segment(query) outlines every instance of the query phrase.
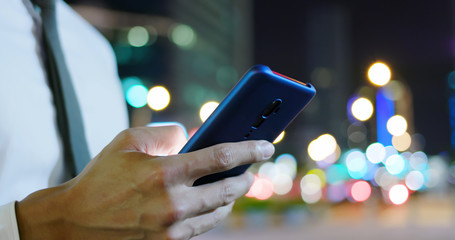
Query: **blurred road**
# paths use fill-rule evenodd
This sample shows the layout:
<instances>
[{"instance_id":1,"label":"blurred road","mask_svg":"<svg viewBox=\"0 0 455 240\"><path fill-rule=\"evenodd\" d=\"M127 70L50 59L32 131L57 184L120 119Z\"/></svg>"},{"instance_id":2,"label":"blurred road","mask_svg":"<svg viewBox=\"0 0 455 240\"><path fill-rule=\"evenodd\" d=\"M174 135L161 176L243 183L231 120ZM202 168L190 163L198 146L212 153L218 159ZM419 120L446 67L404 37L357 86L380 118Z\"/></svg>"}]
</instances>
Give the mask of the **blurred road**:
<instances>
[{"instance_id":1,"label":"blurred road","mask_svg":"<svg viewBox=\"0 0 455 240\"><path fill-rule=\"evenodd\" d=\"M360 204L352 203L345 203L337 205L322 205L306 209L305 211L299 210L284 214L271 214L264 211L249 212L233 214L222 226L194 239L199 240L218 240L237 239L260 240L280 240L309 239L313 240L326 239L353 240L360 239L377 240L384 239L391 240L414 239L420 240L455 239L455 199L452 194L430 194L413 197L403 206L393 206L384 204L379 201Z\"/></svg>"}]
</instances>

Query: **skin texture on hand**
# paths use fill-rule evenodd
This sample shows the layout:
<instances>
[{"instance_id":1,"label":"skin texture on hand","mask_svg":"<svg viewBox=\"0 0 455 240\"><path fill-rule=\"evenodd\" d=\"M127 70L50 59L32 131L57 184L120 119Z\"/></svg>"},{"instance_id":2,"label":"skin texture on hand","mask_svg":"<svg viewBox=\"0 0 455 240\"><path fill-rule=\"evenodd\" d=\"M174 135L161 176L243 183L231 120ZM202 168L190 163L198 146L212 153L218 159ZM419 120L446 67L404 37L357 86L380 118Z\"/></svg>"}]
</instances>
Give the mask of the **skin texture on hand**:
<instances>
[{"instance_id":1,"label":"skin texture on hand","mask_svg":"<svg viewBox=\"0 0 455 240\"><path fill-rule=\"evenodd\" d=\"M229 214L236 199L244 195L252 184L253 176L248 173L209 184L193 187L193 182L200 177L216 172L227 170L239 165L258 162L270 158L274 151L273 144L263 141L248 141L236 143L225 143L190 153L175 155L187 141L185 135L181 128L176 126L150 127L129 129L122 132L92 160L79 176L57 187L41 190L30 195L16 205L16 211L21 240L38 239L85 239L188 239L211 229Z\"/></svg>"}]
</instances>

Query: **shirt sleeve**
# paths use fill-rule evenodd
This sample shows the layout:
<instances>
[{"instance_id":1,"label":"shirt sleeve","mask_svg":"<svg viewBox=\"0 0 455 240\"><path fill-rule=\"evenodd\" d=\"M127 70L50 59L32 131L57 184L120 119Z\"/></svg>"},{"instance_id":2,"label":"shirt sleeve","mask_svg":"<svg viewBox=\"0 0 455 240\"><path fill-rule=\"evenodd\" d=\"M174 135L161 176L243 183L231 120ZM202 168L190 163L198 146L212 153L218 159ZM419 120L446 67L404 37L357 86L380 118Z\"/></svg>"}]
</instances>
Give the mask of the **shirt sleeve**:
<instances>
[{"instance_id":1,"label":"shirt sleeve","mask_svg":"<svg viewBox=\"0 0 455 240\"><path fill-rule=\"evenodd\" d=\"M0 239L5 240L20 240L19 235L16 217L15 210L15 202L11 202L11 203L1 206L0 207Z\"/></svg>"}]
</instances>

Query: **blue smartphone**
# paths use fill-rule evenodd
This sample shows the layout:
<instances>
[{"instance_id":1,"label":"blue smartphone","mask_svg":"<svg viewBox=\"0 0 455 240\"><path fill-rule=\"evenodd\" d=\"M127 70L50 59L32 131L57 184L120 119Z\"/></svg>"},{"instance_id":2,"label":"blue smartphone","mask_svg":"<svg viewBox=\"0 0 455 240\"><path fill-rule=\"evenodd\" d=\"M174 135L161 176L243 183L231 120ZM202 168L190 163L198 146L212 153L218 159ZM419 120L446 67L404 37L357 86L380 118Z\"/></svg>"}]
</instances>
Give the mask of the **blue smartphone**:
<instances>
[{"instance_id":1,"label":"blue smartphone","mask_svg":"<svg viewBox=\"0 0 455 240\"><path fill-rule=\"evenodd\" d=\"M305 107L312 99L316 92L315 88L308 83L301 82L273 71L269 67L262 65L256 65L249 70L245 74L193 136L189 140L179 153L191 152L217 144L227 142L235 142L247 140L266 140L272 143L279 135ZM205 176L196 180L193 185L195 186L213 182L229 177L240 175L246 171L249 165L242 165L227 171L213 174Z\"/></svg>"}]
</instances>

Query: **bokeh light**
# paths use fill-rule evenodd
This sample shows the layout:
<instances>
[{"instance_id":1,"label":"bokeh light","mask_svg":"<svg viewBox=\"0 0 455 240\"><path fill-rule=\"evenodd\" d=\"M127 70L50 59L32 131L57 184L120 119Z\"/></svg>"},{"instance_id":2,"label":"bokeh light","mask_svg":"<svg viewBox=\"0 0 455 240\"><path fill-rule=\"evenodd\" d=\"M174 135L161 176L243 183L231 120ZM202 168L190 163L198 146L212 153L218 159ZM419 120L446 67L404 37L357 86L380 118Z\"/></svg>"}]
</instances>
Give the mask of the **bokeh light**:
<instances>
[{"instance_id":1,"label":"bokeh light","mask_svg":"<svg viewBox=\"0 0 455 240\"><path fill-rule=\"evenodd\" d=\"M395 80L391 80L384 88L385 88L384 94L386 98L393 101L397 101L403 98L403 97L405 90L405 86L399 81Z\"/></svg>"},{"instance_id":2,"label":"bokeh light","mask_svg":"<svg viewBox=\"0 0 455 240\"><path fill-rule=\"evenodd\" d=\"M393 186L392 186L390 190L388 195L391 202L396 205L400 205L404 203L408 200L409 194L409 192L405 185L399 184L398 184Z\"/></svg>"},{"instance_id":3,"label":"bokeh light","mask_svg":"<svg viewBox=\"0 0 455 240\"><path fill-rule=\"evenodd\" d=\"M156 111L159 111L164 109L169 105L170 101L170 96L169 92L165 87L161 86L158 86L151 88L147 96L147 103L150 108Z\"/></svg>"},{"instance_id":4,"label":"bokeh light","mask_svg":"<svg viewBox=\"0 0 455 240\"><path fill-rule=\"evenodd\" d=\"M316 139L310 142L308 146L308 153L311 158L315 161L321 161L325 159L331 155L335 152L337 148L337 144L336 140L332 135L328 134L323 134Z\"/></svg>"},{"instance_id":5,"label":"bokeh light","mask_svg":"<svg viewBox=\"0 0 455 240\"><path fill-rule=\"evenodd\" d=\"M321 187L324 187L326 183L326 175L324 171L320 169L314 168L316 169L313 169L309 171L308 170L308 174L312 174L318 176L321 181Z\"/></svg>"},{"instance_id":6,"label":"bokeh light","mask_svg":"<svg viewBox=\"0 0 455 240\"><path fill-rule=\"evenodd\" d=\"M386 152L386 155L383 161L384 165L387 158L393 155L397 155L398 153L398 152L393 146L387 145L389 146L385 146L384 148Z\"/></svg>"},{"instance_id":7,"label":"bokeh light","mask_svg":"<svg viewBox=\"0 0 455 240\"><path fill-rule=\"evenodd\" d=\"M371 187L369 183L365 181L358 181L353 184L352 183L351 191L351 195L353 200L358 202L362 202L367 200L370 196L372 191Z\"/></svg>"},{"instance_id":8,"label":"bokeh light","mask_svg":"<svg viewBox=\"0 0 455 240\"><path fill-rule=\"evenodd\" d=\"M420 190L424 185L424 175L419 171L412 171L408 173L405 178L405 183L407 187L411 190L416 191Z\"/></svg>"},{"instance_id":9,"label":"bokeh light","mask_svg":"<svg viewBox=\"0 0 455 240\"><path fill-rule=\"evenodd\" d=\"M393 155L387 158L385 164L386 169L390 174L394 175L398 175L402 173L405 170L406 164L405 160L399 155L397 154L398 155Z\"/></svg>"},{"instance_id":10,"label":"bokeh light","mask_svg":"<svg viewBox=\"0 0 455 240\"><path fill-rule=\"evenodd\" d=\"M375 63L369 68L368 73L368 77L371 82L375 85L379 86L383 86L387 84L390 80L391 76L391 72L389 68L386 64L380 62L376 62L378 63Z\"/></svg>"},{"instance_id":11,"label":"bokeh light","mask_svg":"<svg viewBox=\"0 0 455 240\"><path fill-rule=\"evenodd\" d=\"M398 184L400 181L400 180L397 176L393 175L392 175L387 171L385 167L380 167L376 172L374 177L374 181L382 188L387 191L388 190L394 185Z\"/></svg>"},{"instance_id":12,"label":"bokeh light","mask_svg":"<svg viewBox=\"0 0 455 240\"><path fill-rule=\"evenodd\" d=\"M279 136L273 141L273 144L276 144L282 141L285 135L285 131L284 131L282 132L281 132Z\"/></svg>"},{"instance_id":13,"label":"bokeh light","mask_svg":"<svg viewBox=\"0 0 455 240\"><path fill-rule=\"evenodd\" d=\"M258 176L262 178L267 178L271 179L274 176L278 174L277 168L276 168L274 163L272 162L266 162L260 166L258 172Z\"/></svg>"},{"instance_id":14,"label":"bokeh light","mask_svg":"<svg viewBox=\"0 0 455 240\"><path fill-rule=\"evenodd\" d=\"M381 162L384 161L386 155L386 151L384 146L380 143L377 143L377 142L368 146L366 150L366 154L367 158L371 163L376 164Z\"/></svg>"},{"instance_id":15,"label":"bokeh light","mask_svg":"<svg viewBox=\"0 0 455 240\"><path fill-rule=\"evenodd\" d=\"M321 161L316 161L316 164L321 168L325 169L336 162L340 158L341 154L341 149L338 144L337 144L335 152L331 154Z\"/></svg>"},{"instance_id":16,"label":"bokeh light","mask_svg":"<svg viewBox=\"0 0 455 240\"><path fill-rule=\"evenodd\" d=\"M320 178L316 175L312 174L307 174L302 178L300 183L301 191L301 196L303 200L304 201L309 204L312 204L318 202L321 198L322 197L321 186L322 183Z\"/></svg>"},{"instance_id":17,"label":"bokeh light","mask_svg":"<svg viewBox=\"0 0 455 240\"><path fill-rule=\"evenodd\" d=\"M263 164L259 167L257 176L260 178L269 180L272 183L274 192L279 195L284 195L291 191L293 184L293 180L297 173L297 162L294 156L290 154L281 154L276 158L275 162L267 162Z\"/></svg>"},{"instance_id":18,"label":"bokeh light","mask_svg":"<svg viewBox=\"0 0 455 240\"><path fill-rule=\"evenodd\" d=\"M278 156L275 161L275 165L282 171L282 173L291 177L291 179L294 179L296 177L297 171L297 161L295 157L293 155L289 154L282 154Z\"/></svg>"},{"instance_id":19,"label":"bokeh light","mask_svg":"<svg viewBox=\"0 0 455 240\"><path fill-rule=\"evenodd\" d=\"M365 121L369 119L372 115L374 110L373 111L373 106L370 100L369 100L365 98L357 98L353 103L351 107L351 111L353 116L357 119L361 121Z\"/></svg>"},{"instance_id":20,"label":"bokeh light","mask_svg":"<svg viewBox=\"0 0 455 240\"><path fill-rule=\"evenodd\" d=\"M126 93L132 86L137 85L143 85L143 84L142 80L138 77L134 76L130 76L122 79L122 88L125 95L126 95Z\"/></svg>"},{"instance_id":21,"label":"bokeh light","mask_svg":"<svg viewBox=\"0 0 455 240\"><path fill-rule=\"evenodd\" d=\"M425 183L424 182L425 187L430 188L434 188L439 186L441 187L449 177L448 171L447 170L449 167L446 161L443 157L437 155L435 156L431 156L428 161L428 167L429 168L424 171Z\"/></svg>"},{"instance_id":22,"label":"bokeh light","mask_svg":"<svg viewBox=\"0 0 455 240\"><path fill-rule=\"evenodd\" d=\"M368 170L366 159L365 155L360 151L358 150L352 150L348 152L347 152L345 157L346 167L347 167L349 176L354 179L360 179L364 177Z\"/></svg>"},{"instance_id":23,"label":"bokeh light","mask_svg":"<svg viewBox=\"0 0 455 240\"><path fill-rule=\"evenodd\" d=\"M200 119L203 121L201 122L205 122L207 119L213 112L218 106L220 104L217 102L212 101L205 103L201 108L199 113Z\"/></svg>"},{"instance_id":24,"label":"bokeh light","mask_svg":"<svg viewBox=\"0 0 455 240\"><path fill-rule=\"evenodd\" d=\"M407 128L407 122L405 118L399 115L394 115L396 116L392 116L387 122L387 129L391 135L392 134L394 136L398 136L402 135L406 132Z\"/></svg>"},{"instance_id":25,"label":"bokeh light","mask_svg":"<svg viewBox=\"0 0 455 240\"><path fill-rule=\"evenodd\" d=\"M292 179L289 175L283 174L279 174L277 175L271 179L272 184L274 193L278 194L279 195L284 195L290 192L292 188L293 184L293 180Z\"/></svg>"},{"instance_id":26,"label":"bokeh light","mask_svg":"<svg viewBox=\"0 0 455 240\"><path fill-rule=\"evenodd\" d=\"M330 184L327 188L327 191L326 196L329 201L334 202L340 202L347 198L346 194L347 192L346 188L346 184L342 182L341 182L331 185Z\"/></svg>"},{"instance_id":27,"label":"bokeh light","mask_svg":"<svg viewBox=\"0 0 455 240\"><path fill-rule=\"evenodd\" d=\"M170 35L170 39L178 46L182 48L187 49L193 47L196 42L197 38L197 36L194 30L190 26L183 24L176 24L172 29Z\"/></svg>"},{"instance_id":28,"label":"bokeh light","mask_svg":"<svg viewBox=\"0 0 455 240\"><path fill-rule=\"evenodd\" d=\"M149 39L149 34L146 28L145 28L141 26L135 26L130 29L127 34L127 39L129 44L134 47L142 47L146 45L148 43Z\"/></svg>"},{"instance_id":29,"label":"bokeh light","mask_svg":"<svg viewBox=\"0 0 455 240\"><path fill-rule=\"evenodd\" d=\"M392 145L399 151L406 151L411 145L411 136L408 134L410 133L405 132L405 133L399 136L392 136Z\"/></svg>"},{"instance_id":30,"label":"bokeh light","mask_svg":"<svg viewBox=\"0 0 455 240\"><path fill-rule=\"evenodd\" d=\"M145 86L141 85L133 85L127 90L126 95L126 99L129 105L130 105L135 108L139 108L145 106L147 103L147 98L148 90Z\"/></svg>"},{"instance_id":31,"label":"bokeh light","mask_svg":"<svg viewBox=\"0 0 455 240\"><path fill-rule=\"evenodd\" d=\"M257 177L259 176L255 175L254 181L249 191L245 196L250 197L254 197L260 200L265 200L269 198L273 195L274 191L273 190L273 185L271 181L265 178Z\"/></svg>"},{"instance_id":32,"label":"bokeh light","mask_svg":"<svg viewBox=\"0 0 455 240\"><path fill-rule=\"evenodd\" d=\"M349 177L347 169L344 165L339 164L335 164L331 166L326 170L326 178L328 183L330 184L334 184L341 183L347 180Z\"/></svg>"},{"instance_id":33,"label":"bokeh light","mask_svg":"<svg viewBox=\"0 0 455 240\"><path fill-rule=\"evenodd\" d=\"M378 170L380 165L378 164L372 164L371 162L367 161L366 160L367 166L367 170L366 174L362 177L362 179L368 181L372 181L374 179L376 171Z\"/></svg>"},{"instance_id":34,"label":"bokeh light","mask_svg":"<svg viewBox=\"0 0 455 240\"><path fill-rule=\"evenodd\" d=\"M417 170L422 171L426 170L428 167L428 158L426 154L423 152L419 151L414 153L410 156L410 165L413 169Z\"/></svg>"}]
</instances>

